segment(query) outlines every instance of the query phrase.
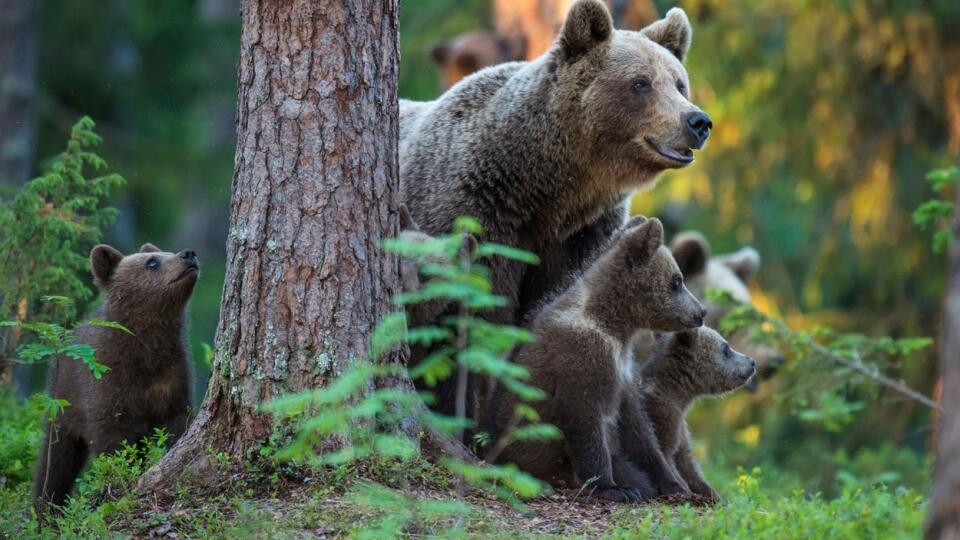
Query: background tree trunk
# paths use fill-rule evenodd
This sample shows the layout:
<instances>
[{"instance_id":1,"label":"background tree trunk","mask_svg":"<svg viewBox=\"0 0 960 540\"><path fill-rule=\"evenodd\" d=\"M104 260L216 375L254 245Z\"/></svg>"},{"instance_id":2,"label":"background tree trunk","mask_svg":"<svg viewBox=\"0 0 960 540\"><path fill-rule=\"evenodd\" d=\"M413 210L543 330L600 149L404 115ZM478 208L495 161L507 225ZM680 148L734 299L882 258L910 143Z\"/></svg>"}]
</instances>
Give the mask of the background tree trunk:
<instances>
[{"instance_id":1,"label":"background tree trunk","mask_svg":"<svg viewBox=\"0 0 960 540\"><path fill-rule=\"evenodd\" d=\"M952 230L953 237L948 256L948 280L940 347L941 403L942 410L935 430L939 432L932 498L928 517L926 534L928 538L946 540L960 538L960 184L954 184L955 214ZM948 70L944 84L945 110L950 128L949 144L954 157L960 156L960 73ZM947 64L960 67L960 53L949 58Z\"/></svg>"},{"instance_id":2,"label":"background tree trunk","mask_svg":"<svg viewBox=\"0 0 960 540\"><path fill-rule=\"evenodd\" d=\"M398 54L397 0L306 1L243 0L237 108L237 146L227 246L227 266L211 381L204 403L189 430L171 452L144 477L145 488L166 486L182 473L206 474L211 449L239 459L270 437L272 422L257 406L285 393L324 386L351 362L364 357L369 333L390 308L389 298L400 290L398 258L379 249L381 240L397 235L399 195L397 152L398 127L397 82Z\"/></svg>"},{"instance_id":3,"label":"background tree trunk","mask_svg":"<svg viewBox=\"0 0 960 540\"><path fill-rule=\"evenodd\" d=\"M30 179L35 159L35 101L37 60L36 31L37 2L33 0L0 0L0 184L19 186Z\"/></svg>"},{"instance_id":4,"label":"background tree trunk","mask_svg":"<svg viewBox=\"0 0 960 540\"><path fill-rule=\"evenodd\" d=\"M532 60L547 51L559 31L567 11L574 0L494 0L494 17L497 30L504 35L514 37L521 36L525 39L527 59ZM616 28L636 30L657 19L657 10L652 0L605 0L613 15Z\"/></svg>"},{"instance_id":5,"label":"background tree trunk","mask_svg":"<svg viewBox=\"0 0 960 540\"><path fill-rule=\"evenodd\" d=\"M0 186L18 187L31 179L35 158L35 133L36 129L35 110L36 74L37 68L36 29L37 3L33 0L0 0ZM10 389L14 381L15 364L4 365L5 357L15 348L18 332L3 328L0 332L0 384ZM2 314L6 317L12 314Z\"/></svg>"}]
</instances>

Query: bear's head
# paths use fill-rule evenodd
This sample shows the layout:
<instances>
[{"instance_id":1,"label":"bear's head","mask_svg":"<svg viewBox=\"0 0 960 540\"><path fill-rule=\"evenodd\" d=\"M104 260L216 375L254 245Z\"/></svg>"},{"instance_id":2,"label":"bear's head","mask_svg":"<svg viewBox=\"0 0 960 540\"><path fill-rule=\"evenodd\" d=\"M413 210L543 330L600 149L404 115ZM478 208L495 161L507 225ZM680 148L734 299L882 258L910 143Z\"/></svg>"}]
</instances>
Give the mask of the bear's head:
<instances>
[{"instance_id":1,"label":"bear's head","mask_svg":"<svg viewBox=\"0 0 960 540\"><path fill-rule=\"evenodd\" d=\"M646 329L669 332L702 326L706 312L701 304L685 286L682 273L670 252L663 244L664 231L660 220L636 216L615 237L610 248L598 262L596 271L589 274L588 290L594 291L603 290L603 294L597 296L596 309L605 312L611 317L616 313L629 318L619 326L634 329Z\"/></svg>"},{"instance_id":2,"label":"bear's head","mask_svg":"<svg viewBox=\"0 0 960 540\"><path fill-rule=\"evenodd\" d=\"M189 249L176 253L164 252L152 244L143 245L138 253L125 256L113 247L105 244L98 245L91 250L90 258L95 284L105 293L107 305L119 308L124 311L134 310L139 313L157 315L178 311L186 304L191 295L199 275L200 267L195 253Z\"/></svg>"},{"instance_id":3,"label":"bear's head","mask_svg":"<svg viewBox=\"0 0 960 540\"><path fill-rule=\"evenodd\" d=\"M691 42L692 31L688 18L682 9L673 8L661 19L638 31L615 30L607 7L599 0L578 0L571 7L552 51L550 69L554 70L558 90L552 97L554 107L566 110L568 115L574 117L585 143L586 157L594 175L617 183L623 190L635 188L651 180L662 170L687 166L694 160L693 151L703 147L712 127L711 118L690 101L690 86L683 62Z\"/></svg>"},{"instance_id":4,"label":"bear's head","mask_svg":"<svg viewBox=\"0 0 960 540\"><path fill-rule=\"evenodd\" d=\"M463 34L451 40L440 43L431 49L431 57L440 70L443 89L446 90L465 77L485 67L509 61L521 60L525 57L526 46L522 38L514 39L498 32L478 31Z\"/></svg>"},{"instance_id":5,"label":"bear's head","mask_svg":"<svg viewBox=\"0 0 960 540\"><path fill-rule=\"evenodd\" d=\"M752 247L744 247L735 252L723 255L711 256L710 247L706 240L700 233L688 231L677 234L672 243L672 252L692 293L708 305L709 314L706 320L707 325L714 328L718 327L720 321L729 310L729 306L710 305L705 299L707 289L714 289L727 292L736 302L749 304L753 301L746 283L758 273L760 262L759 254ZM783 354L773 347L751 343L743 332L728 337L738 349L742 350L756 359L759 365L759 379L769 378L783 362ZM746 387L752 391L757 389L758 382L755 377Z\"/></svg>"},{"instance_id":6,"label":"bear's head","mask_svg":"<svg viewBox=\"0 0 960 540\"><path fill-rule=\"evenodd\" d=\"M756 364L752 358L733 349L719 333L708 327L702 327L668 336L669 343L665 355L657 361L664 363L656 367L660 373L668 372L674 375L667 380L679 387L673 389L678 394L691 398L703 395L719 394L737 389L745 384L755 374Z\"/></svg>"}]
</instances>

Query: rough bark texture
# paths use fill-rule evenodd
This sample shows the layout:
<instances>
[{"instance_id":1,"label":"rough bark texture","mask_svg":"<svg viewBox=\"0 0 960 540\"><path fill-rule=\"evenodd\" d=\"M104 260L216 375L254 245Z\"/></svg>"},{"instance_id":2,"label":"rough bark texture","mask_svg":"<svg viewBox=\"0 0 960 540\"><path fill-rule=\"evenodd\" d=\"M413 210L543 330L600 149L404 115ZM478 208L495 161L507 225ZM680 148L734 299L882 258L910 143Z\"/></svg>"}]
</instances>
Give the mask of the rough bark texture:
<instances>
[{"instance_id":1,"label":"rough bark texture","mask_svg":"<svg viewBox=\"0 0 960 540\"><path fill-rule=\"evenodd\" d=\"M934 476L933 496L927 526L927 537L933 539L960 539L960 242L953 241L949 257L949 276L941 343L940 360L942 379L942 392L937 463ZM954 239L960 239L960 219L956 219L953 229ZM956 205L960 209L960 189L957 189Z\"/></svg>"},{"instance_id":2,"label":"rough bark texture","mask_svg":"<svg viewBox=\"0 0 960 540\"><path fill-rule=\"evenodd\" d=\"M34 161L36 72L37 56L35 36L36 9L38 2L34 0L0 0L0 183L18 186L30 179Z\"/></svg>"},{"instance_id":3,"label":"rough bark texture","mask_svg":"<svg viewBox=\"0 0 960 540\"><path fill-rule=\"evenodd\" d=\"M35 37L37 4L36 0L0 0L0 185L19 186L30 179L35 158L35 104L37 55ZM0 332L0 362L14 346L17 340L17 333L6 329ZM0 384L9 389L13 384L15 365L0 363Z\"/></svg>"},{"instance_id":4,"label":"rough bark texture","mask_svg":"<svg viewBox=\"0 0 960 540\"><path fill-rule=\"evenodd\" d=\"M946 540L960 539L960 185L955 185L955 217L952 230L954 240L951 244L948 259L948 279L940 347L940 367L942 390L940 401L942 411L939 417L937 455L932 498L926 526L926 536L931 539ZM948 120L950 136L949 145L954 157L960 156L960 73L953 69L944 79L944 108ZM948 58L947 66L960 66L960 53Z\"/></svg>"},{"instance_id":5,"label":"rough bark texture","mask_svg":"<svg viewBox=\"0 0 960 540\"><path fill-rule=\"evenodd\" d=\"M541 55L549 49L559 30L573 0L494 0L494 16L498 32L511 37L521 36L525 39L527 60L531 60ZM652 0L604 0L611 10L616 28L637 30L657 19L657 10Z\"/></svg>"},{"instance_id":6,"label":"rough bark texture","mask_svg":"<svg viewBox=\"0 0 960 540\"><path fill-rule=\"evenodd\" d=\"M243 0L238 89L236 157L227 248L227 268L210 386L198 416L180 442L143 480L146 488L167 486L182 473L206 474L211 448L240 459L270 436L273 422L256 408L281 394L323 386L355 359L363 357L370 332L389 309L389 298L400 290L398 259L380 250L380 241L398 233L397 119L398 9L397 0L308 1Z\"/></svg>"}]
</instances>

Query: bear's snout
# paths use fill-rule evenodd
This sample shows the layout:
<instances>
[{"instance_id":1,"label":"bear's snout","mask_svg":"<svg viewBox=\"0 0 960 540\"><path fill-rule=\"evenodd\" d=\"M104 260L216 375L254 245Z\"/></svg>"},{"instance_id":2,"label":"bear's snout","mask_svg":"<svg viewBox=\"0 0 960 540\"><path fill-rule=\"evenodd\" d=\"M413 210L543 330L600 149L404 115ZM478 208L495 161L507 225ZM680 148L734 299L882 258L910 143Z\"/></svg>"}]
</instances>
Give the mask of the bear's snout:
<instances>
[{"instance_id":1,"label":"bear's snout","mask_svg":"<svg viewBox=\"0 0 960 540\"><path fill-rule=\"evenodd\" d=\"M690 137L691 143L690 147L694 149L700 149L705 143L713 126L712 121L708 115L700 111L685 113L683 116L683 121L687 129L688 136Z\"/></svg>"}]
</instances>

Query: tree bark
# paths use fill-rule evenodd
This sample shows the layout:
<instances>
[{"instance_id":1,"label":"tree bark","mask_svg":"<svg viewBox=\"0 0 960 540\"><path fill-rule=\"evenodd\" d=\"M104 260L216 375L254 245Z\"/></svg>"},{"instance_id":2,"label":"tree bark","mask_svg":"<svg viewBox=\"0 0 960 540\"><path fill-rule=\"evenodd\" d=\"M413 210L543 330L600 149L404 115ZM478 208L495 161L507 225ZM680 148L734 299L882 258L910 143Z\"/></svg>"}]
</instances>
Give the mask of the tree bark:
<instances>
[{"instance_id":1,"label":"tree bark","mask_svg":"<svg viewBox=\"0 0 960 540\"><path fill-rule=\"evenodd\" d=\"M568 9L574 0L494 0L494 16L497 30L504 35L515 37L520 36L525 40L527 59L531 60L541 55L549 49L559 31ZM603 0L611 10L616 28L637 30L657 19L657 10L652 0Z\"/></svg>"},{"instance_id":2,"label":"tree bark","mask_svg":"<svg viewBox=\"0 0 960 540\"><path fill-rule=\"evenodd\" d=\"M942 385L941 403L942 411L939 417L937 455L931 503L926 525L926 538L943 540L960 538L960 185L954 184L955 214L952 229L953 237L948 254L948 278L940 348L940 369ZM950 128L949 143L953 156L960 156L960 75L954 69L945 79L945 108ZM950 58L947 65L960 66L960 50Z\"/></svg>"},{"instance_id":3,"label":"tree bark","mask_svg":"<svg viewBox=\"0 0 960 540\"><path fill-rule=\"evenodd\" d=\"M237 107L237 143L227 246L227 267L211 379L205 401L188 431L166 457L145 475L141 488L167 488L181 475L211 475L211 450L241 460L272 434L273 422L258 406L282 394L324 386L350 363L365 358L368 334L390 309L390 297L400 291L398 257L380 250L381 241L398 233L399 188L397 155L398 111L396 92L398 59L397 0L308 1L243 0ZM399 352L390 361L404 361Z\"/></svg>"},{"instance_id":4,"label":"tree bark","mask_svg":"<svg viewBox=\"0 0 960 540\"><path fill-rule=\"evenodd\" d=\"M0 0L0 185L19 186L30 180L35 160L35 103L37 58L36 43L36 20L37 6L35 0ZM0 384L7 389L14 385L15 364L5 362L8 354L15 348L18 332L5 329L0 331ZM12 314L2 314L6 318Z\"/></svg>"},{"instance_id":5,"label":"tree bark","mask_svg":"<svg viewBox=\"0 0 960 540\"><path fill-rule=\"evenodd\" d=\"M942 377L941 407L937 462L934 475L933 494L927 526L927 537L933 539L960 539L960 218L956 218L953 228L954 240L951 245L949 257L949 273L940 354L940 365ZM956 187L956 208L960 208L960 187Z\"/></svg>"},{"instance_id":6,"label":"tree bark","mask_svg":"<svg viewBox=\"0 0 960 540\"><path fill-rule=\"evenodd\" d=\"M37 52L35 36L37 4L36 0L0 0L0 183L18 187L30 179L35 159L35 107Z\"/></svg>"}]
</instances>

